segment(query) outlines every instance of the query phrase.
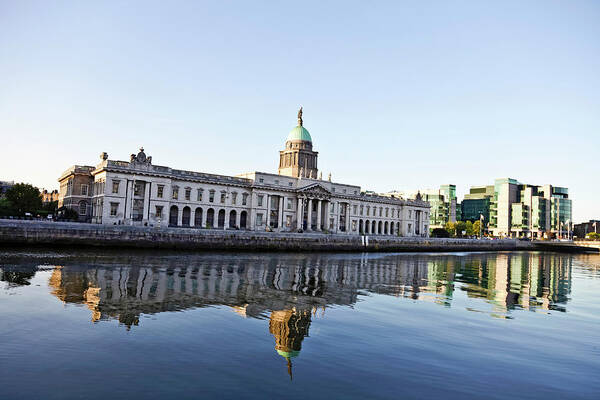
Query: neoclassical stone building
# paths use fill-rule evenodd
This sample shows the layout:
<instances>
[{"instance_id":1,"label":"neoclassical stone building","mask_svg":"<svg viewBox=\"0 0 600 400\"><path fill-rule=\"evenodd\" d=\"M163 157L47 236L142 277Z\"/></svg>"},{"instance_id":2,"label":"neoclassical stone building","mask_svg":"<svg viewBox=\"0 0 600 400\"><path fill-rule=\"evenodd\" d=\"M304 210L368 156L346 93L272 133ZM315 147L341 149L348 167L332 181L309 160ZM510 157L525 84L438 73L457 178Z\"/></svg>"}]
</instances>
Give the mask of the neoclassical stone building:
<instances>
[{"instance_id":1,"label":"neoclassical stone building","mask_svg":"<svg viewBox=\"0 0 600 400\"><path fill-rule=\"evenodd\" d=\"M90 193L92 207L91 222L101 224L122 224L148 226L231 229L290 232L324 232L350 234L417 236L428 236L429 204L421 200L409 200L363 193L359 186L331 182L330 175L326 181L318 174L317 159L318 152L313 151L312 135L304 128L301 109L298 115L298 124L289 134L280 155L278 174L254 172L233 176L227 176L181 170L153 164L152 157L146 156L143 148L136 154L132 154L129 161L110 160L107 153L101 153L101 162L89 172L93 188Z\"/></svg>"}]
</instances>

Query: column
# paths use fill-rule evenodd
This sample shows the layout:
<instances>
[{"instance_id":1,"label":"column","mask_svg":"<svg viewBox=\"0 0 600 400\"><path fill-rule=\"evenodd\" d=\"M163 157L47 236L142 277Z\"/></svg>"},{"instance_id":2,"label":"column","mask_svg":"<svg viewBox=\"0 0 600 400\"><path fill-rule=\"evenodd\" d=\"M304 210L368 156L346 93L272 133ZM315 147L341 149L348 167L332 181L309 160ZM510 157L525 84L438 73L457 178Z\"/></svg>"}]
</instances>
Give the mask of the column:
<instances>
[{"instance_id":1,"label":"column","mask_svg":"<svg viewBox=\"0 0 600 400\"><path fill-rule=\"evenodd\" d=\"M311 223L312 217L312 199L309 199L308 201L307 220L307 231L311 231L312 229Z\"/></svg>"},{"instance_id":2,"label":"column","mask_svg":"<svg viewBox=\"0 0 600 400\"><path fill-rule=\"evenodd\" d=\"M302 229L303 213L303 199L299 197L297 199L298 204L297 205L297 228L298 230Z\"/></svg>"},{"instance_id":3,"label":"column","mask_svg":"<svg viewBox=\"0 0 600 400\"><path fill-rule=\"evenodd\" d=\"M283 213L284 201L284 197L282 196L280 196L279 206L278 223L279 231L282 231L283 229L283 217L284 211Z\"/></svg>"},{"instance_id":4,"label":"column","mask_svg":"<svg viewBox=\"0 0 600 400\"><path fill-rule=\"evenodd\" d=\"M182 219L183 207L180 205L178 205L178 219L177 226L182 226Z\"/></svg>"},{"instance_id":5,"label":"column","mask_svg":"<svg viewBox=\"0 0 600 400\"><path fill-rule=\"evenodd\" d=\"M255 199L256 195L255 193L251 193L251 195L250 199L251 205L249 213L250 225L250 230L255 230L256 220L256 212L255 205L256 203Z\"/></svg>"},{"instance_id":6,"label":"column","mask_svg":"<svg viewBox=\"0 0 600 400\"><path fill-rule=\"evenodd\" d=\"M209 207L203 207L202 216L202 221L201 223L202 227L206 227L207 219L207 212Z\"/></svg>"},{"instance_id":7,"label":"column","mask_svg":"<svg viewBox=\"0 0 600 400\"><path fill-rule=\"evenodd\" d=\"M317 231L321 231L321 226L322 208L322 201L323 200L319 199L317 205L318 203L317 212Z\"/></svg>"},{"instance_id":8,"label":"column","mask_svg":"<svg viewBox=\"0 0 600 400\"><path fill-rule=\"evenodd\" d=\"M191 211L190 214L190 227L194 227L195 225L195 207L190 207Z\"/></svg>"},{"instance_id":9,"label":"column","mask_svg":"<svg viewBox=\"0 0 600 400\"><path fill-rule=\"evenodd\" d=\"M324 226L326 230L330 230L329 223L330 216L329 218L330 213L329 211L330 207L330 203L329 201L325 201L324 204L325 204L325 208L324 219L325 219Z\"/></svg>"},{"instance_id":10,"label":"column","mask_svg":"<svg viewBox=\"0 0 600 400\"><path fill-rule=\"evenodd\" d=\"M149 211L150 203L150 182L145 182L144 204L142 219L144 221L148 221L150 216L150 209Z\"/></svg>"},{"instance_id":11,"label":"column","mask_svg":"<svg viewBox=\"0 0 600 400\"><path fill-rule=\"evenodd\" d=\"M229 220L230 216L229 214L230 210L226 209L225 210L225 218L224 225L223 229L226 230L229 226Z\"/></svg>"},{"instance_id":12,"label":"column","mask_svg":"<svg viewBox=\"0 0 600 400\"><path fill-rule=\"evenodd\" d=\"M268 195L266 195L267 207L266 223L267 227L270 227L270 196Z\"/></svg>"},{"instance_id":13,"label":"column","mask_svg":"<svg viewBox=\"0 0 600 400\"><path fill-rule=\"evenodd\" d=\"M346 232L347 234L351 234L351 229L352 227L350 225L350 203L346 203Z\"/></svg>"},{"instance_id":14,"label":"column","mask_svg":"<svg viewBox=\"0 0 600 400\"><path fill-rule=\"evenodd\" d=\"M237 210L236 215L236 220L235 225L239 228L241 225L241 211L243 210Z\"/></svg>"}]
</instances>

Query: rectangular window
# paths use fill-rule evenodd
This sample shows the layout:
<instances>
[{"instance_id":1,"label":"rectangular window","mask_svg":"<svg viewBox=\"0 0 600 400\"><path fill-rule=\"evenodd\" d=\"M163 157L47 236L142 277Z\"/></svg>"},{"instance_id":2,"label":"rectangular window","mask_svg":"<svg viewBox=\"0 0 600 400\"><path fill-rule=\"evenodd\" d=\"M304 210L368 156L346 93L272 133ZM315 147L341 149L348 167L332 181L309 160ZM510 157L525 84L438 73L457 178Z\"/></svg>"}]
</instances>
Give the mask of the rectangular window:
<instances>
[{"instance_id":1,"label":"rectangular window","mask_svg":"<svg viewBox=\"0 0 600 400\"><path fill-rule=\"evenodd\" d=\"M202 201L203 191L203 189L197 189L197 201Z\"/></svg>"},{"instance_id":2,"label":"rectangular window","mask_svg":"<svg viewBox=\"0 0 600 400\"><path fill-rule=\"evenodd\" d=\"M263 205L263 195L259 195L258 197L257 195L257 206L262 207Z\"/></svg>"},{"instance_id":3,"label":"rectangular window","mask_svg":"<svg viewBox=\"0 0 600 400\"><path fill-rule=\"evenodd\" d=\"M242 196L242 205L247 205L247 203L248 193L243 193Z\"/></svg>"},{"instance_id":4,"label":"rectangular window","mask_svg":"<svg viewBox=\"0 0 600 400\"><path fill-rule=\"evenodd\" d=\"M293 209L293 199L289 199L288 197L287 202L287 209L289 210Z\"/></svg>"},{"instance_id":5,"label":"rectangular window","mask_svg":"<svg viewBox=\"0 0 600 400\"><path fill-rule=\"evenodd\" d=\"M357 213L358 207L359 206L355 205L353 207L353 214L356 215Z\"/></svg>"},{"instance_id":6,"label":"rectangular window","mask_svg":"<svg viewBox=\"0 0 600 400\"><path fill-rule=\"evenodd\" d=\"M293 182L289 182L289 186L292 187L293 186Z\"/></svg>"},{"instance_id":7,"label":"rectangular window","mask_svg":"<svg viewBox=\"0 0 600 400\"><path fill-rule=\"evenodd\" d=\"M408 225L408 232L409 234L412 233L412 225L410 222Z\"/></svg>"},{"instance_id":8,"label":"rectangular window","mask_svg":"<svg viewBox=\"0 0 600 400\"><path fill-rule=\"evenodd\" d=\"M172 192L172 199L178 199L178 187L174 186L176 187L173 187Z\"/></svg>"},{"instance_id":9,"label":"rectangular window","mask_svg":"<svg viewBox=\"0 0 600 400\"><path fill-rule=\"evenodd\" d=\"M141 184L137 183L134 186L134 196L140 196L141 192Z\"/></svg>"},{"instance_id":10,"label":"rectangular window","mask_svg":"<svg viewBox=\"0 0 600 400\"><path fill-rule=\"evenodd\" d=\"M367 206L366 209L366 215L369 216L370 214L370 206Z\"/></svg>"},{"instance_id":11,"label":"rectangular window","mask_svg":"<svg viewBox=\"0 0 600 400\"><path fill-rule=\"evenodd\" d=\"M362 204L360 207L360 215L362 216L364 211L364 207Z\"/></svg>"},{"instance_id":12,"label":"rectangular window","mask_svg":"<svg viewBox=\"0 0 600 400\"><path fill-rule=\"evenodd\" d=\"M334 218L330 218L329 225L329 229L332 230L334 229Z\"/></svg>"},{"instance_id":13,"label":"rectangular window","mask_svg":"<svg viewBox=\"0 0 600 400\"><path fill-rule=\"evenodd\" d=\"M263 215L262 213L258 213L256 219L256 223L259 227L260 226L263 224Z\"/></svg>"},{"instance_id":14,"label":"rectangular window","mask_svg":"<svg viewBox=\"0 0 600 400\"><path fill-rule=\"evenodd\" d=\"M81 187L81 195L83 196L87 196L88 194L88 185L86 184L82 184Z\"/></svg>"},{"instance_id":15,"label":"rectangular window","mask_svg":"<svg viewBox=\"0 0 600 400\"><path fill-rule=\"evenodd\" d=\"M161 218L162 216L162 214L163 206L156 206L156 212L155 214L156 218Z\"/></svg>"},{"instance_id":16,"label":"rectangular window","mask_svg":"<svg viewBox=\"0 0 600 400\"><path fill-rule=\"evenodd\" d=\"M119 187L120 181L118 180L112 180L112 193L114 194L118 194L119 192Z\"/></svg>"},{"instance_id":17,"label":"rectangular window","mask_svg":"<svg viewBox=\"0 0 600 400\"><path fill-rule=\"evenodd\" d=\"M214 202L215 190L210 190L209 193L209 202L212 203Z\"/></svg>"},{"instance_id":18,"label":"rectangular window","mask_svg":"<svg viewBox=\"0 0 600 400\"><path fill-rule=\"evenodd\" d=\"M290 227L292 224L292 217L291 215L287 215L286 218L286 227Z\"/></svg>"},{"instance_id":19,"label":"rectangular window","mask_svg":"<svg viewBox=\"0 0 600 400\"><path fill-rule=\"evenodd\" d=\"M159 198L163 198L164 189L164 185L158 185L157 188L157 197Z\"/></svg>"},{"instance_id":20,"label":"rectangular window","mask_svg":"<svg viewBox=\"0 0 600 400\"><path fill-rule=\"evenodd\" d=\"M185 200L191 200L191 188L185 188Z\"/></svg>"},{"instance_id":21,"label":"rectangular window","mask_svg":"<svg viewBox=\"0 0 600 400\"><path fill-rule=\"evenodd\" d=\"M277 186L279 184L279 180L277 179L275 179L274 182Z\"/></svg>"},{"instance_id":22,"label":"rectangular window","mask_svg":"<svg viewBox=\"0 0 600 400\"><path fill-rule=\"evenodd\" d=\"M237 201L237 192L233 192L232 195L232 204L235 205L236 205Z\"/></svg>"},{"instance_id":23,"label":"rectangular window","mask_svg":"<svg viewBox=\"0 0 600 400\"><path fill-rule=\"evenodd\" d=\"M259 178L259 183L264 183L264 179L263 178Z\"/></svg>"},{"instance_id":24,"label":"rectangular window","mask_svg":"<svg viewBox=\"0 0 600 400\"><path fill-rule=\"evenodd\" d=\"M412 210L409 210L408 214L408 218L411 219L412 217Z\"/></svg>"},{"instance_id":25,"label":"rectangular window","mask_svg":"<svg viewBox=\"0 0 600 400\"><path fill-rule=\"evenodd\" d=\"M388 217L389 215L389 210L387 207L385 211L385 216Z\"/></svg>"},{"instance_id":26,"label":"rectangular window","mask_svg":"<svg viewBox=\"0 0 600 400\"><path fill-rule=\"evenodd\" d=\"M81 201L79 204L79 215L81 215L85 216L87 212L87 205L85 201Z\"/></svg>"},{"instance_id":27,"label":"rectangular window","mask_svg":"<svg viewBox=\"0 0 600 400\"><path fill-rule=\"evenodd\" d=\"M381 206L379 209L379 215L381 218L383 209Z\"/></svg>"},{"instance_id":28,"label":"rectangular window","mask_svg":"<svg viewBox=\"0 0 600 400\"><path fill-rule=\"evenodd\" d=\"M221 204L225 204L226 200L226 192L222 191L220 196L220 200Z\"/></svg>"},{"instance_id":29,"label":"rectangular window","mask_svg":"<svg viewBox=\"0 0 600 400\"><path fill-rule=\"evenodd\" d=\"M111 202L110 205L110 214L111 216L115 216L117 215L118 207L119 203Z\"/></svg>"},{"instance_id":30,"label":"rectangular window","mask_svg":"<svg viewBox=\"0 0 600 400\"><path fill-rule=\"evenodd\" d=\"M356 231L357 229L357 224L356 220L353 220L352 223L352 231Z\"/></svg>"}]
</instances>

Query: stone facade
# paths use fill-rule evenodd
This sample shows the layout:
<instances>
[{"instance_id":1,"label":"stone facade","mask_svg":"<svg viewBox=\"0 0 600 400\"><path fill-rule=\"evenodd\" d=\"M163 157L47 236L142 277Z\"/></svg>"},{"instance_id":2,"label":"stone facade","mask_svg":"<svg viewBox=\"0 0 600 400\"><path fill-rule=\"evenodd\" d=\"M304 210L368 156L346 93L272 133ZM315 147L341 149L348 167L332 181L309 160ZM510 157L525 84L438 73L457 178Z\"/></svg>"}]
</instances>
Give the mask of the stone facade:
<instances>
[{"instance_id":1,"label":"stone facade","mask_svg":"<svg viewBox=\"0 0 600 400\"><path fill-rule=\"evenodd\" d=\"M79 221L84 222L90 222L92 213L92 189L94 182L92 171L96 168L89 166L81 166L75 165L65 170L58 180L60 187L58 195L58 206L59 210L63 208L69 208L75 210L79 216Z\"/></svg>"},{"instance_id":2,"label":"stone facade","mask_svg":"<svg viewBox=\"0 0 600 400\"><path fill-rule=\"evenodd\" d=\"M129 161L109 160L107 153L102 153L100 163L95 167L89 167L88 177L93 181L91 194L92 208L91 222L108 225L126 225L204 228L286 232L317 232L330 233L409 236L428 237L429 203L419 200L407 200L363 193L359 186L336 183L317 178L316 159L317 153L312 151L311 137L305 130L294 136L292 132L298 132L297 126L290 134L281 155L302 154L302 149L315 158L304 165L307 160L295 162L283 171L280 157L280 174L253 172L235 176L227 176L181 170L155 165L142 149L136 154L132 154ZM65 175L61 179L61 194ZM302 129L300 113L299 125Z\"/></svg>"}]
</instances>

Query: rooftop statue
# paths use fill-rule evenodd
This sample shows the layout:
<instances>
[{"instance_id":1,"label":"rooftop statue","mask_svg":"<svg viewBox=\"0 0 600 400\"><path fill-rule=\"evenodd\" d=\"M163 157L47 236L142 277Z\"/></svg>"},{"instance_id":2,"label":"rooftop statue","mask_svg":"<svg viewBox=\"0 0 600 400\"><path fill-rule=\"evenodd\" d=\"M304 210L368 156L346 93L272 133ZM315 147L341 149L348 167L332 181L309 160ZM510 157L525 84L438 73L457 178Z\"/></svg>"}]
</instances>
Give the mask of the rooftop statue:
<instances>
[{"instance_id":1,"label":"rooftop statue","mask_svg":"<svg viewBox=\"0 0 600 400\"><path fill-rule=\"evenodd\" d=\"M301 106L298 112L298 124L299 126L303 126L303 118L302 120L303 110Z\"/></svg>"}]
</instances>

